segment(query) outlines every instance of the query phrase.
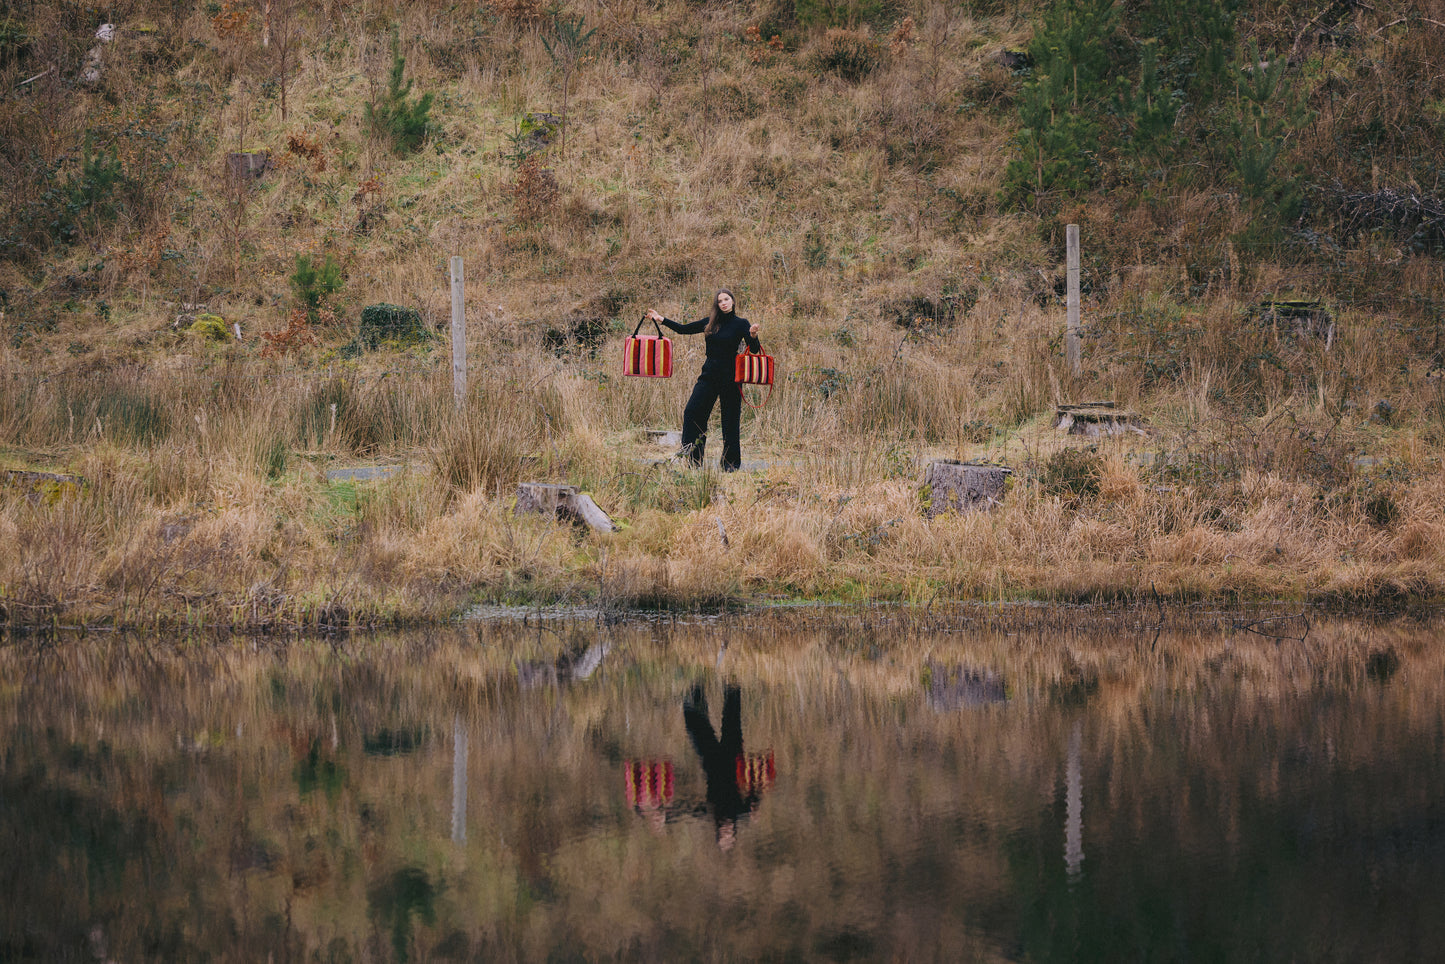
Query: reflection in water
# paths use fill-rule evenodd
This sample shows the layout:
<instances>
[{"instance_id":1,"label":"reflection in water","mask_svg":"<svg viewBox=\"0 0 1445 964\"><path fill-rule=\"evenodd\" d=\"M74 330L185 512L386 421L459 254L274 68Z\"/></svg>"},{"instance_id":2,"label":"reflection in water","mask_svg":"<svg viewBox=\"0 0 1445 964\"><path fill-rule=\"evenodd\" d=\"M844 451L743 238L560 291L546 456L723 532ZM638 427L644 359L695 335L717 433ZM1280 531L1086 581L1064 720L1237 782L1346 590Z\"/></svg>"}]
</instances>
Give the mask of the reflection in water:
<instances>
[{"instance_id":1,"label":"reflection in water","mask_svg":"<svg viewBox=\"0 0 1445 964\"><path fill-rule=\"evenodd\" d=\"M965 666L951 668L929 660L924 669L927 685L929 705L940 711L952 711L964 708L1007 702L1007 692L1004 678L997 672Z\"/></svg>"},{"instance_id":2,"label":"reflection in water","mask_svg":"<svg viewBox=\"0 0 1445 964\"><path fill-rule=\"evenodd\" d=\"M756 809L763 792L771 788L776 777L772 753L751 759L745 755L741 724L741 690L735 684L725 687L720 736L713 730L702 685L695 685L684 702L683 711L685 727L702 764L706 780L707 801L715 822L718 847L725 850L731 849L736 840L737 821Z\"/></svg>"},{"instance_id":3,"label":"reflection in water","mask_svg":"<svg viewBox=\"0 0 1445 964\"><path fill-rule=\"evenodd\" d=\"M518 677L522 687L528 689L546 686L564 685L573 681L586 681L600 667L611 649L611 641L599 640L587 646L577 644L562 652L552 661L533 660L525 661L518 666Z\"/></svg>"},{"instance_id":4,"label":"reflection in water","mask_svg":"<svg viewBox=\"0 0 1445 964\"><path fill-rule=\"evenodd\" d=\"M627 760L624 770L626 800L656 833L663 830L674 795L674 774L671 760Z\"/></svg>"},{"instance_id":5,"label":"reflection in water","mask_svg":"<svg viewBox=\"0 0 1445 964\"><path fill-rule=\"evenodd\" d=\"M1083 862L1082 819L1083 792L1081 760L1082 746L1082 720L1075 720L1070 731L1066 772L1066 806L1065 861L1069 879L1076 882L1081 875Z\"/></svg>"},{"instance_id":6,"label":"reflection in water","mask_svg":"<svg viewBox=\"0 0 1445 964\"><path fill-rule=\"evenodd\" d=\"M532 627L475 625L417 636L204 645L109 637L0 647L0 961L775 960L1423 960L1445 945L1437 894L1445 890L1445 654L1436 625L1320 621L1304 643L1182 632L1124 638L1073 633L1064 643L968 630L949 638L874 631L868 649L839 649L850 625L811 625L812 616L791 622L613 625L599 644L594 622L542 636ZM526 664L545 667L556 685L527 686Z\"/></svg>"},{"instance_id":7,"label":"reflection in water","mask_svg":"<svg viewBox=\"0 0 1445 964\"><path fill-rule=\"evenodd\" d=\"M464 844L466 840L467 764L468 742L467 732L459 715L454 717L453 726L453 757L452 780L453 791L451 840L457 844Z\"/></svg>"},{"instance_id":8,"label":"reflection in water","mask_svg":"<svg viewBox=\"0 0 1445 964\"><path fill-rule=\"evenodd\" d=\"M419 867L404 867L378 880L368 890L368 909L373 920L390 933L393 960L404 962L410 960L414 917L427 924L434 923L437 891L426 872Z\"/></svg>"}]
</instances>

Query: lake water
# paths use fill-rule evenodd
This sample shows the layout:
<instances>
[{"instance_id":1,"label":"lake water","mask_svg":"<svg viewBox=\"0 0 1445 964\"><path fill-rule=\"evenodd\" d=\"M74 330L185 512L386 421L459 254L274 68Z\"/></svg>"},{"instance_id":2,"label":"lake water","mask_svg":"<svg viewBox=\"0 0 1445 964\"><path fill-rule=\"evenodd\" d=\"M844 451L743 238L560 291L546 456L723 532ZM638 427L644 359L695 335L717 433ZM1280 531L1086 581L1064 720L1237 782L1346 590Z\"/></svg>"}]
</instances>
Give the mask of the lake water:
<instances>
[{"instance_id":1,"label":"lake water","mask_svg":"<svg viewBox=\"0 0 1445 964\"><path fill-rule=\"evenodd\" d=\"M603 622L580 613L485 619L437 631L330 640L10 639L0 653L0 961L1187 960L1438 960L1445 938L1445 656L1437 617L1381 621L1175 612L1161 629L1150 612L972 609L949 612L804 610L709 619Z\"/></svg>"}]
</instances>

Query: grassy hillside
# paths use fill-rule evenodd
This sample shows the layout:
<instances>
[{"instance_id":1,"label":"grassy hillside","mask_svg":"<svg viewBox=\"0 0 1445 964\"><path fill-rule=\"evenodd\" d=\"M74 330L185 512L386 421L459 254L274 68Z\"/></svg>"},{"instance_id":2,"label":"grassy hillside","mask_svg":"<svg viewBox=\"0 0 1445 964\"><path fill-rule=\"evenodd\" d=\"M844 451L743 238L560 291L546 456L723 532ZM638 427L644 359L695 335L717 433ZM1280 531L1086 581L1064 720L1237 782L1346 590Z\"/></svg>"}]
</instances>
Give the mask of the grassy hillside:
<instances>
[{"instance_id":1,"label":"grassy hillside","mask_svg":"<svg viewBox=\"0 0 1445 964\"><path fill-rule=\"evenodd\" d=\"M436 616L476 596L691 603L762 594L1095 598L1233 594L1363 600L1436 596L1441 589L1445 172L1445 3L971 3L796 0L765 2L300 2L0 3L0 160L9 191L0 205L0 459L8 470L79 477L80 483L14 474L0 491L0 539L22 547L0 566L10 621L196 619L254 626ZM719 286L731 287L784 374L771 403L744 423L744 454L761 465L735 479L658 464L640 430L676 426L702 346L678 339L678 377L662 384L618 377L621 342L645 308L697 318ZM936 457L991 458L1017 470L1005 507L986 516L925 522L918 513L922 465ZM580 540L539 520L512 518L508 499L522 478L582 484L629 527L613 538ZM1081 447L1048 428L1054 403L1104 398L1142 413L1150 435ZM1085 339L1079 376L1063 365L1063 225L1082 226ZM465 258L471 394L461 417L451 407L448 258ZM433 337L359 328L365 306L412 308ZM384 483L326 482L325 467L376 460L413 467Z\"/></svg>"}]
</instances>

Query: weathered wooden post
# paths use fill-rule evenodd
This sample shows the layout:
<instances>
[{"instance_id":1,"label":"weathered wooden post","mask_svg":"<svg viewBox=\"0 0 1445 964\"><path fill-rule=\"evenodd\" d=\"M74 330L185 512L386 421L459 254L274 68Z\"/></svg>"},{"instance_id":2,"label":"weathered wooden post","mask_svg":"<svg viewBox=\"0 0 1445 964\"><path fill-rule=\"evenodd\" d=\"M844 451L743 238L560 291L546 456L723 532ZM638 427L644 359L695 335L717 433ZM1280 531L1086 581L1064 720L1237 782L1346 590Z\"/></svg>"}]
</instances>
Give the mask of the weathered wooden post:
<instances>
[{"instance_id":1,"label":"weathered wooden post","mask_svg":"<svg viewBox=\"0 0 1445 964\"><path fill-rule=\"evenodd\" d=\"M1067 317L1066 354L1070 372L1073 377L1079 376L1081 367L1081 354L1079 337L1080 315L1080 249L1079 228L1078 224L1069 224L1066 228L1067 268Z\"/></svg>"},{"instance_id":2,"label":"weathered wooden post","mask_svg":"<svg viewBox=\"0 0 1445 964\"><path fill-rule=\"evenodd\" d=\"M452 349L452 363L455 407L460 411L463 407L466 393L466 335L464 301L463 259L459 256L453 256L450 261L452 314L451 321Z\"/></svg>"}]
</instances>

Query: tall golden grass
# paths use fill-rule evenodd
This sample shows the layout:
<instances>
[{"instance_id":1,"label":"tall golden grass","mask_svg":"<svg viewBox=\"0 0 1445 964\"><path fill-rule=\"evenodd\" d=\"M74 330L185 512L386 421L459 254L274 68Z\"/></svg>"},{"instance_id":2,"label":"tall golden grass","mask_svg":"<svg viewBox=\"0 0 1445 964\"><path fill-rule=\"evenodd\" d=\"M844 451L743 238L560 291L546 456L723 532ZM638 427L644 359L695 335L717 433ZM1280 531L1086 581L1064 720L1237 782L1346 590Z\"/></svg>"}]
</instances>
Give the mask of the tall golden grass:
<instances>
[{"instance_id":1,"label":"tall golden grass","mask_svg":"<svg viewBox=\"0 0 1445 964\"><path fill-rule=\"evenodd\" d=\"M514 349L512 377L484 373L458 413L443 372L426 376L230 370L218 377L202 369L40 380L13 375L0 391L9 439L6 461L71 472L81 483L61 485L12 476L0 501L0 524L17 550L0 563L9 621L278 627L437 618L476 598L593 600L611 605L695 606L781 594L818 598L928 601L956 598L1098 600L1236 596L1367 602L1432 598L1441 590L1442 478L1435 446L1298 399L1249 417L1204 396L1205 417L1188 411L1150 426L1150 436L1107 439L1084 446L1056 436L1040 414L1017 426L1000 419L1017 387L1001 381L991 404L957 403L942 389L969 390L947 366L882 345L854 345L843 362L827 347L818 360L840 364L827 395L795 361L769 407L744 422L748 472L728 476L667 461L669 451L645 440L627 398L669 393L678 409L683 385L624 383L595 362L571 361L550 373L551 356ZM1016 469L1005 503L991 512L924 519L920 479L929 459L981 455ZM518 481L582 484L624 527L612 535L585 534L541 517L513 517L510 503ZM378 481L327 480L327 467L378 463L400 470ZM970 364L971 324L938 340Z\"/></svg>"}]
</instances>

